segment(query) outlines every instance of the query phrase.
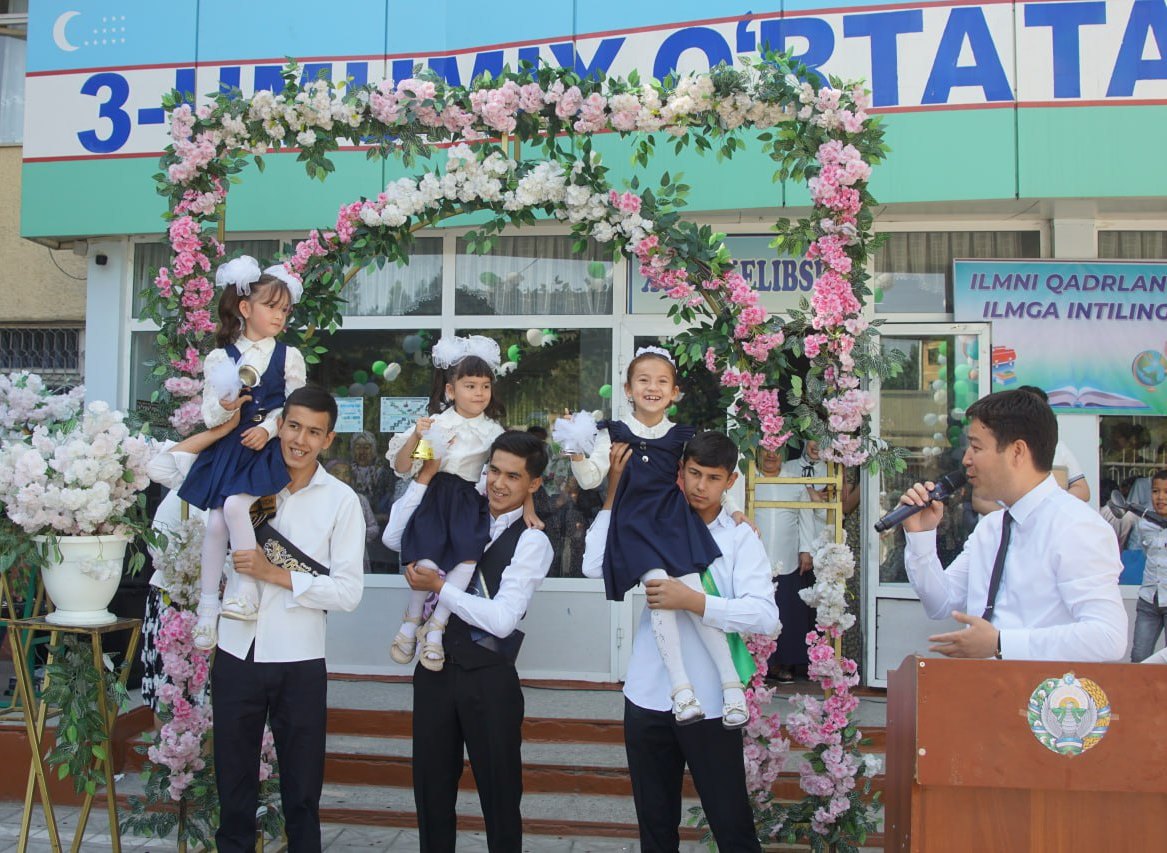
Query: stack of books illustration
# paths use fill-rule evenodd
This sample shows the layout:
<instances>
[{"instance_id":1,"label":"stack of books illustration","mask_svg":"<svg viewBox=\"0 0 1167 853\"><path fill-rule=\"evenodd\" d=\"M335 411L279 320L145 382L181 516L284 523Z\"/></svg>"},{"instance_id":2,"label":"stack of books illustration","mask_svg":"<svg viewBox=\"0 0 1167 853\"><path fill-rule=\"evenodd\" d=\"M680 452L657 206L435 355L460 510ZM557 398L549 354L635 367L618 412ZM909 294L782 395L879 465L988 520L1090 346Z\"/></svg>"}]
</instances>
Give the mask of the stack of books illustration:
<instances>
[{"instance_id":1,"label":"stack of books illustration","mask_svg":"<svg viewBox=\"0 0 1167 853\"><path fill-rule=\"evenodd\" d=\"M1002 346L993 346L991 354L991 365L993 384L1002 387L1007 387L1016 383L1017 379L1015 372L1016 353L1013 348Z\"/></svg>"}]
</instances>

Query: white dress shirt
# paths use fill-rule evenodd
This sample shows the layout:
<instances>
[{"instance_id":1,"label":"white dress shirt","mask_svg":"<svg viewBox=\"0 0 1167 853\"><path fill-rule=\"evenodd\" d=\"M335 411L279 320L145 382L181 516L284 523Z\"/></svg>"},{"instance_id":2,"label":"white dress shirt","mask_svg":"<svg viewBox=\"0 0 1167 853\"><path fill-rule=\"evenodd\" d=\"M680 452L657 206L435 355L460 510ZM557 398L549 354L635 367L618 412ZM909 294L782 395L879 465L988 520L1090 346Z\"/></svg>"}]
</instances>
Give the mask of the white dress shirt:
<instances>
[{"instance_id":1,"label":"white dress shirt","mask_svg":"<svg viewBox=\"0 0 1167 853\"><path fill-rule=\"evenodd\" d=\"M454 439L439 459L439 470L456 475L471 483L478 483L483 472L493 441L505 430L498 422L482 414L472 418L465 418L452 407L432 417L436 425L441 427ZM417 429L412 428L395 436L390 442L385 456L394 466L397 454ZM420 469L423 460L413 460L408 477L414 477Z\"/></svg>"},{"instance_id":2,"label":"white dress shirt","mask_svg":"<svg viewBox=\"0 0 1167 853\"><path fill-rule=\"evenodd\" d=\"M291 572L292 590L269 583L260 583L261 597L257 621L219 620L219 648L243 660L254 640L256 662L287 662L325 658L326 611L353 611L360 602L364 585L365 523L356 492L318 466L309 483L294 493L285 488L276 495L277 509L271 525L308 556L329 568L329 575Z\"/></svg>"},{"instance_id":3,"label":"white dress shirt","mask_svg":"<svg viewBox=\"0 0 1167 853\"><path fill-rule=\"evenodd\" d=\"M721 596L706 595L703 623L724 632L750 633L776 636L781 628L768 558L760 540L749 526L736 524L724 508L708 527L722 554L709 568ZM666 711L672 708L671 686L652 631L649 608L644 607L635 636L623 693L634 704L647 710ZM717 670L690 620L678 611L678 620L684 665L698 699L709 718L719 717L722 705L722 685ZM582 570L586 577L601 577L611 512L603 509L597 516L586 536Z\"/></svg>"},{"instance_id":4,"label":"white dress shirt","mask_svg":"<svg viewBox=\"0 0 1167 853\"><path fill-rule=\"evenodd\" d=\"M764 547L772 562L781 563L778 574L789 575L798 571L799 552L813 553L816 541L826 527L826 510L815 509L805 485L795 484L758 483L755 487L755 498L759 501L801 501L806 503L806 509L755 507L754 516ZM779 473L780 477L803 477L803 459L793 459L783 463ZM825 476L826 466L822 460L813 463L813 476Z\"/></svg>"},{"instance_id":5,"label":"white dress shirt","mask_svg":"<svg viewBox=\"0 0 1167 853\"><path fill-rule=\"evenodd\" d=\"M1064 468L1066 472L1067 487L1080 480L1085 479L1085 474L1080 463L1069 448L1060 440L1056 445L1053 463L1054 468Z\"/></svg>"},{"instance_id":6,"label":"white dress shirt","mask_svg":"<svg viewBox=\"0 0 1167 853\"><path fill-rule=\"evenodd\" d=\"M546 576L553 558L553 549L547 536L542 531L528 528L520 536L511 561L502 573L498 591L489 599L471 594L447 582L442 587L438 599L464 621L499 638L505 638L513 632L524 615L533 596ZM402 533L425 493L426 486L412 481L400 499L393 504L383 541L391 549L400 551ZM491 544L524 513L521 506L497 517L491 516L490 540Z\"/></svg>"},{"instance_id":7,"label":"white dress shirt","mask_svg":"<svg viewBox=\"0 0 1167 853\"><path fill-rule=\"evenodd\" d=\"M182 501L177 494L198 454L169 449L175 445L172 441L167 449L155 455L147 465L146 472L149 478L169 490L160 503L151 522L151 528L165 533L177 530L182 521ZM163 590L168 590L167 579L162 571L155 569L148 584ZM193 506L188 506L188 518L205 520L206 511Z\"/></svg>"},{"instance_id":8,"label":"white dress shirt","mask_svg":"<svg viewBox=\"0 0 1167 853\"><path fill-rule=\"evenodd\" d=\"M251 365L262 375L269 365L277 341L270 337L254 342L242 334L235 342L236 348L240 351L241 359L239 363ZM285 397L306 384L306 368L303 356L295 347L287 346L285 355L284 382ZM214 393L205 391L203 395L202 412L205 424L209 429L218 426L230 419L232 413L224 409ZM216 348L207 355L204 363L203 376L209 376L217 364L232 361L224 348ZM269 412L262 424L272 438L278 430L276 421L282 413L282 407Z\"/></svg>"},{"instance_id":9,"label":"white dress shirt","mask_svg":"<svg viewBox=\"0 0 1167 853\"><path fill-rule=\"evenodd\" d=\"M1114 661L1125 655L1128 621L1118 586L1121 563L1114 531L1095 510L1061 489L1051 474L1008 509L1014 520L992 623L1000 630L1002 657L1008 659L1087 661ZM954 609L980 617L986 605L992 569L1000 541L1004 512L994 512L982 517L958 557L944 570L937 555L935 530L906 534L905 566L910 580L931 619L947 618Z\"/></svg>"}]
</instances>

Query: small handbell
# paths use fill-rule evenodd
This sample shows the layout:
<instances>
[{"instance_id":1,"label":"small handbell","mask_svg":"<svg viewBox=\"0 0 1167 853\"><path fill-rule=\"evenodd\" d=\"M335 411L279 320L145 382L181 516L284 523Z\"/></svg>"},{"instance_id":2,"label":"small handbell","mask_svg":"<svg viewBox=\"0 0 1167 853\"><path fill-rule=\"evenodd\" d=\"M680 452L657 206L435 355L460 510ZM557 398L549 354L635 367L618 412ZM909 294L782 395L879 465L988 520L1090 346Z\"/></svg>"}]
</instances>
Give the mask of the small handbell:
<instances>
[{"instance_id":1,"label":"small handbell","mask_svg":"<svg viewBox=\"0 0 1167 853\"><path fill-rule=\"evenodd\" d=\"M411 454L411 459L430 460L435 458L434 448L430 441L422 437Z\"/></svg>"},{"instance_id":2,"label":"small handbell","mask_svg":"<svg viewBox=\"0 0 1167 853\"><path fill-rule=\"evenodd\" d=\"M238 376L243 386L249 388L253 388L259 385L260 381L260 375L257 369L253 365L245 364L238 367Z\"/></svg>"}]
</instances>

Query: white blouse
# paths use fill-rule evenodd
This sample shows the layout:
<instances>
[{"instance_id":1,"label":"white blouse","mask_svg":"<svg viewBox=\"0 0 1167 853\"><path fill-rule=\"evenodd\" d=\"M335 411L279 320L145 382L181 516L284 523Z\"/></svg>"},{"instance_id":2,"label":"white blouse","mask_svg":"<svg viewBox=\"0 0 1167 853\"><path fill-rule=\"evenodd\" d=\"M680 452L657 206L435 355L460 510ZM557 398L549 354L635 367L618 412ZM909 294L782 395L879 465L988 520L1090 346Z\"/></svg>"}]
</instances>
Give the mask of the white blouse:
<instances>
[{"instance_id":1,"label":"white blouse","mask_svg":"<svg viewBox=\"0 0 1167 853\"><path fill-rule=\"evenodd\" d=\"M505 431L499 423L483 414L470 418L462 417L452 406L443 412L432 417L435 424L443 428L453 439L440 459L439 471L454 474L471 483L478 483L494 440ZM414 427L397 435L390 441L385 457L393 464L398 453L415 431ZM414 477L420 469L421 460L413 460L408 477Z\"/></svg>"},{"instance_id":2,"label":"white blouse","mask_svg":"<svg viewBox=\"0 0 1167 853\"><path fill-rule=\"evenodd\" d=\"M255 342L242 335L234 342L241 355L240 363L252 366L262 375L269 365L276 342L271 336ZM306 384L306 367L303 355L295 348L288 345L286 349L284 373L285 397ZM205 424L209 428L221 425L230 419L232 413L224 409L214 394L204 392L202 411ZM215 348L205 358L203 371L204 377L211 374L215 366L231 360L225 349ZM281 416L283 409L279 408L269 412L262 424L272 438L277 432L277 419Z\"/></svg>"}]
</instances>

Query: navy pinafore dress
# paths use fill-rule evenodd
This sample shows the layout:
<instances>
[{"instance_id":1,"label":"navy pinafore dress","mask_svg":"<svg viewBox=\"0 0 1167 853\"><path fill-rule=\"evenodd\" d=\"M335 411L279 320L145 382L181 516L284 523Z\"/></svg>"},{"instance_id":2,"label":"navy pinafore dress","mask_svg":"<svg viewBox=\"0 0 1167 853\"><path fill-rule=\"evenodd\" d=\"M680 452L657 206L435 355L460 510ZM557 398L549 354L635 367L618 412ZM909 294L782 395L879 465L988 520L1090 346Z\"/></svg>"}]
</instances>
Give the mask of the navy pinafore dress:
<instances>
[{"instance_id":1,"label":"navy pinafore dress","mask_svg":"<svg viewBox=\"0 0 1167 853\"><path fill-rule=\"evenodd\" d=\"M228 496L235 494L261 496L278 494L290 481L278 437L269 441L263 449L256 451L242 445L242 436L245 431L261 424L270 411L284 406L286 345L277 342L269 363L256 388L249 390L253 398L243 405L239 423L232 432L198 455L179 491L179 496L192 505L205 510L221 508ZM241 354L233 343L224 348L231 359L238 363Z\"/></svg>"},{"instance_id":2,"label":"navy pinafore dress","mask_svg":"<svg viewBox=\"0 0 1167 853\"><path fill-rule=\"evenodd\" d=\"M429 559L442 570L447 572L462 562L477 562L490 542L490 518L487 498L478 492L476 485L455 474L439 471L432 478L421 501L403 531L400 558L403 565L422 559Z\"/></svg>"},{"instance_id":3,"label":"navy pinafore dress","mask_svg":"<svg viewBox=\"0 0 1167 853\"><path fill-rule=\"evenodd\" d=\"M660 438L646 439L636 436L624 422L613 420L606 423L612 443L627 442L633 450L618 485L610 521L603 563L603 574L607 599L621 601L627 591L639 583L642 575L650 569L661 568L674 577L703 571L722 554L707 526L689 505L677 483L678 467L685 444L695 433L694 427L676 425Z\"/></svg>"}]
</instances>

